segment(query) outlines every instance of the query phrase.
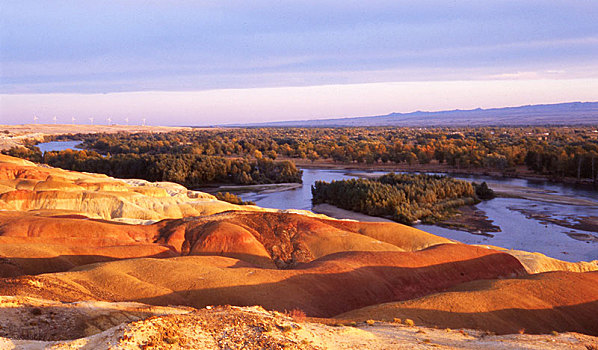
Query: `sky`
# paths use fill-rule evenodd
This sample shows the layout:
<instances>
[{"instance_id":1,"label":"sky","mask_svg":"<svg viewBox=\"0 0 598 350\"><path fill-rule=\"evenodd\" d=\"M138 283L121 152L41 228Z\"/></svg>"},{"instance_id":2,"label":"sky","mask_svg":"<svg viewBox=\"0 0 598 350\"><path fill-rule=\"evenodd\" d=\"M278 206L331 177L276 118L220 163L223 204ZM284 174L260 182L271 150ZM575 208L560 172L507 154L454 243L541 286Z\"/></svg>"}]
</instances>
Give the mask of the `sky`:
<instances>
[{"instance_id":1,"label":"sky","mask_svg":"<svg viewBox=\"0 0 598 350\"><path fill-rule=\"evenodd\" d=\"M0 124L32 123L35 114L39 123L72 123L107 123L108 116L113 123L141 123L142 118L152 125L200 125L376 115L421 110L469 109L578 101L598 101L598 2L593 0L456 1L349 1L234 1L18 1L0 0Z\"/></svg>"}]
</instances>

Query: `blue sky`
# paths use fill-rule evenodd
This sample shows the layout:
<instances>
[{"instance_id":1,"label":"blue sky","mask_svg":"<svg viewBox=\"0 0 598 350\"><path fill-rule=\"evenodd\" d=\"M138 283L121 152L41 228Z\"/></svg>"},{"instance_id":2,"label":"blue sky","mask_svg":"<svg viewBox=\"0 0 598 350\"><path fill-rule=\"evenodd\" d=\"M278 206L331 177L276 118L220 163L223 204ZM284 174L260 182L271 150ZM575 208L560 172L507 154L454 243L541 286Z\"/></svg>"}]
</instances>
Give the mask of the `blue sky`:
<instances>
[{"instance_id":1,"label":"blue sky","mask_svg":"<svg viewBox=\"0 0 598 350\"><path fill-rule=\"evenodd\" d=\"M75 117L82 122L95 115L97 121L110 115L113 120L146 118L153 124L211 124L229 122L321 118L456 108L495 107L510 105L598 99L598 3L594 1L176 1L3 1L0 6L0 123L27 123L34 113L47 122L55 115L65 123ZM435 100L421 98L428 94Z\"/></svg>"}]
</instances>

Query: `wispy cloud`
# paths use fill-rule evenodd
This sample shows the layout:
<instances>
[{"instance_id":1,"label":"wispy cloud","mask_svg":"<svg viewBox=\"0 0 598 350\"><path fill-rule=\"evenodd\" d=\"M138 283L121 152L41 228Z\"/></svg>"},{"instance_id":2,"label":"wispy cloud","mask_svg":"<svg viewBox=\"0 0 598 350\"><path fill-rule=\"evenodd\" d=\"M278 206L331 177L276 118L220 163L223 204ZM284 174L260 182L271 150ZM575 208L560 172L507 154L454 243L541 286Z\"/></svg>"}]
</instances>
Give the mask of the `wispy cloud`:
<instances>
[{"instance_id":1,"label":"wispy cloud","mask_svg":"<svg viewBox=\"0 0 598 350\"><path fill-rule=\"evenodd\" d=\"M270 100L264 104L277 105L275 98L287 100L278 94L312 90L319 85L327 88L328 103L317 95L300 95L303 105L318 106L319 112L298 105L296 112L306 113L303 117L345 115L350 112L336 105L345 103L362 112L362 108L345 102L355 100L351 89L331 88L344 85L361 86L360 94L370 96L368 87L375 86L379 95L396 101L392 83L413 83L424 96L435 95L433 100L419 100L406 90L401 92L424 106L434 103L438 106L453 105L447 100L466 102L457 94L437 95L451 81L465 88L467 82L486 92L498 93L498 87L510 88L509 82L534 82L567 93L572 100L588 97L587 90L569 81L598 81L598 5L595 1L545 0L512 1L436 0L410 1L384 0L362 1L307 0L299 2L258 1L177 1L171 2L136 0L119 2L101 1L23 1L3 2L0 20L0 93L4 94L0 111L2 118L26 115L28 110L14 101L26 102L20 96L48 96L53 93L68 93L90 103L116 104L126 113L134 113L117 92L173 91L196 97L203 91L220 91L217 98L234 98L230 91L244 91L269 92ZM243 106L251 98L237 98L207 109L222 118L226 105L231 116L251 109ZM370 114L395 111L381 99L371 95L370 101L363 101ZM69 97L65 113L87 113L89 108ZM514 104L527 95L516 96L507 91L500 94L511 98L500 101ZM30 107L41 111L50 103L29 99ZM133 107L142 114L143 104L127 94ZM277 111L263 107L260 111L276 119ZM553 90L539 89L555 100L560 98ZM493 81L492 88L477 84L481 81ZM528 95L529 103L534 101L551 102ZM104 97L87 100L81 94ZM472 94L464 88L457 90L468 97ZM486 101L489 95L479 95L480 101ZM165 97L163 101L181 102ZM190 104L186 110L196 110ZM379 86L389 89L387 94Z\"/></svg>"},{"instance_id":2,"label":"wispy cloud","mask_svg":"<svg viewBox=\"0 0 598 350\"><path fill-rule=\"evenodd\" d=\"M3 15L0 19L0 65L2 72L0 91L5 93L66 91L77 92L77 83L85 84L87 92L128 91L155 89L176 90L179 81L182 89L204 89L229 87L255 87L322 83L318 76L330 79L323 83L370 82L371 72L391 72L392 79L412 80L425 70L437 72L436 80L455 79L482 79L503 72L521 72L541 70L566 70L573 65L598 65L598 29L595 24L598 8L594 2L546 1L509 2L447 1L374 1L362 2L308 1L297 3L258 1L251 4L237 1L218 2L177 2L170 4L153 1L103 2L87 1L83 2L61 1L51 2L21 1L3 4ZM472 78L471 70L480 74Z\"/></svg>"}]
</instances>

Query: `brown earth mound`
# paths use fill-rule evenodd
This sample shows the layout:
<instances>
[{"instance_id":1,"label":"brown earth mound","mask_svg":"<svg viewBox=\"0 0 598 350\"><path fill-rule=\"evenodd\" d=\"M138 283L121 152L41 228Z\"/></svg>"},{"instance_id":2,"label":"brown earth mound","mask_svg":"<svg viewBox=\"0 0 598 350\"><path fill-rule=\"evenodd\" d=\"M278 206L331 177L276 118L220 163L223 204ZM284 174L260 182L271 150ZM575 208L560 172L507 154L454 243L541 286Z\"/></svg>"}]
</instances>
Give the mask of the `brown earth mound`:
<instances>
[{"instance_id":1,"label":"brown earth mound","mask_svg":"<svg viewBox=\"0 0 598 350\"><path fill-rule=\"evenodd\" d=\"M175 255L218 255L232 257L266 268L291 268L300 263L308 262L330 254L349 251L396 251L413 250L414 244L402 244L412 238L414 242L421 241L417 247L446 243L448 240L397 224L361 223L341 222L310 217L298 214L246 212L238 211L209 216L161 221L150 225L132 225L87 218L83 216L57 211L35 211L23 212L8 211L0 213L0 275L5 277L39 273L65 271L73 267L89 263L139 257L171 257Z\"/></svg>"},{"instance_id":2,"label":"brown earth mound","mask_svg":"<svg viewBox=\"0 0 598 350\"><path fill-rule=\"evenodd\" d=\"M450 241L403 225L391 223L363 223L321 219L298 214L241 212L236 211L190 220L173 220L159 223L161 235L157 242L171 246L185 255L201 254L208 252L225 256L237 257L241 254L254 256L252 262L261 261L267 255L280 268L290 268L299 263L307 262L334 253L350 251L411 251L439 244L450 243ZM235 241L245 243L241 244L231 244ZM268 267L272 262L266 262Z\"/></svg>"},{"instance_id":3,"label":"brown earth mound","mask_svg":"<svg viewBox=\"0 0 598 350\"><path fill-rule=\"evenodd\" d=\"M598 272L575 273L571 272L551 272L511 279L497 280L482 280L465 283L441 293L428 295L418 299L372 306L338 315L339 319L359 320L374 319L391 321L396 318L413 320L419 325L455 328L469 327L478 329L487 330L501 334L523 332L536 334L541 333L572 331L581 332L587 334L598 335Z\"/></svg>"},{"instance_id":4,"label":"brown earth mound","mask_svg":"<svg viewBox=\"0 0 598 350\"><path fill-rule=\"evenodd\" d=\"M21 295L68 301L85 300L136 301L157 305L186 305L196 307L217 304L248 305L261 305L267 308L284 311L298 308L310 315L327 317L368 305L395 300L404 300L440 291L466 281L514 276L526 273L518 261L510 255L491 250L463 245L439 245L419 252L347 252L330 255L322 259L303 264L292 270L262 269L237 259L213 256L196 256L160 259L133 259L88 265L63 273L0 280L0 295Z\"/></svg>"},{"instance_id":5,"label":"brown earth mound","mask_svg":"<svg viewBox=\"0 0 598 350\"><path fill-rule=\"evenodd\" d=\"M0 277L11 277L28 274L65 271L74 267L91 263L141 257L170 257L179 255L170 247L153 243L152 237L157 235L157 228L150 226L120 224L88 219L84 216L70 215L60 215L54 216L52 212L39 213L7 212L0 212Z\"/></svg>"},{"instance_id":6,"label":"brown earth mound","mask_svg":"<svg viewBox=\"0 0 598 350\"><path fill-rule=\"evenodd\" d=\"M38 169L32 165L30 166L11 163L5 162L0 162L0 180L30 179L37 180L45 180L49 176L48 172ZM3 159L7 156L5 156L0 159Z\"/></svg>"}]
</instances>

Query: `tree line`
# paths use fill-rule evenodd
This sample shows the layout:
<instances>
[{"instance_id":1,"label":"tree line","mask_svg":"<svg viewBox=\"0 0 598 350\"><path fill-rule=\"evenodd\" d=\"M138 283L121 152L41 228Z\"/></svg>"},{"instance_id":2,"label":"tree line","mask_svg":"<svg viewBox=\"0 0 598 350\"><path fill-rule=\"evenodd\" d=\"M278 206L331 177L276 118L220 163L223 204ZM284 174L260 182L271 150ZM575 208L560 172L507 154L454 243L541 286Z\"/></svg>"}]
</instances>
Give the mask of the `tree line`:
<instances>
[{"instance_id":1,"label":"tree line","mask_svg":"<svg viewBox=\"0 0 598 350\"><path fill-rule=\"evenodd\" d=\"M516 176L518 171L523 169L558 180L569 177L589 181L598 181L598 127L495 127L457 128L384 128L262 128L206 129L165 133L121 133L75 134L52 136L47 140L83 140L83 147L107 157L129 155L133 160L138 155L152 156L165 155L169 158L202 159L213 157L228 159L245 159L250 163L255 163L259 160L306 160L344 164L366 164L374 168L378 165L386 164L409 165L412 170L417 170L419 165L432 164L442 165L445 169L494 171ZM237 173L233 168L235 183L253 183L263 181L260 177L251 175L253 170L244 171L247 176ZM43 161L41 154L29 154L37 161ZM12 150L14 154L23 156L24 151ZM276 176L267 181L278 182ZM287 166L289 172L298 172ZM225 160L217 160L218 165Z\"/></svg>"},{"instance_id":2,"label":"tree line","mask_svg":"<svg viewBox=\"0 0 598 350\"><path fill-rule=\"evenodd\" d=\"M208 184L240 184L244 185L295 182L302 183L302 173L291 161L280 161L276 162L270 159L228 158L195 154L171 154L167 153L149 154L126 153L111 155L102 155L94 151L84 150L70 150L46 152L42 155L38 148L25 148L19 147L4 152L8 154L65 169L79 171L100 173L119 178L138 178L150 181L167 181L179 183L189 188L194 188Z\"/></svg>"},{"instance_id":3,"label":"tree line","mask_svg":"<svg viewBox=\"0 0 598 350\"><path fill-rule=\"evenodd\" d=\"M597 127L495 127L459 128L362 128L256 128L183 131L167 133L110 134L64 135L62 139L84 139L84 148L104 154L191 154L227 157L250 157L274 159L302 159L314 161L328 161L346 164L407 164L415 167L419 164L440 164L455 169L485 169L515 174L517 167L524 167L538 174L546 175L556 179L567 177L596 180L598 176L598 132Z\"/></svg>"}]
</instances>

